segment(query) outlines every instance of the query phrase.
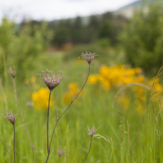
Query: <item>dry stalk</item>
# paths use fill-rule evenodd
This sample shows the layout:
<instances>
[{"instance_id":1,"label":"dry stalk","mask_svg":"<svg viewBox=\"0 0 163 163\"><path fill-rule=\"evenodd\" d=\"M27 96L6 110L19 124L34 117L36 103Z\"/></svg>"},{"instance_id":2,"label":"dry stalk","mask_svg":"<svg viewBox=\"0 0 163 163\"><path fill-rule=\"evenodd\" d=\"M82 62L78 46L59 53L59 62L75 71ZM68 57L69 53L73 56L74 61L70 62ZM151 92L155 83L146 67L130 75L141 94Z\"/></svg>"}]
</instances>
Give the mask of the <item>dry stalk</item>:
<instances>
[{"instance_id":1,"label":"dry stalk","mask_svg":"<svg viewBox=\"0 0 163 163\"><path fill-rule=\"evenodd\" d=\"M133 86L137 86L142 87L148 90L150 90L152 89L148 86L143 84L137 83L130 83L132 84L128 84L120 88L118 92L116 93L115 97L117 100L117 97L127 89Z\"/></svg>"},{"instance_id":2,"label":"dry stalk","mask_svg":"<svg viewBox=\"0 0 163 163\"><path fill-rule=\"evenodd\" d=\"M15 150L15 124L13 125L14 131L14 136L13 145L14 157L14 163L16 163Z\"/></svg>"},{"instance_id":3,"label":"dry stalk","mask_svg":"<svg viewBox=\"0 0 163 163\"><path fill-rule=\"evenodd\" d=\"M93 129L89 129L88 133L90 137L89 146L88 151L85 156L82 162L83 163L85 163L91 150L93 139L94 136L96 132L96 128L94 127L91 128Z\"/></svg>"},{"instance_id":4,"label":"dry stalk","mask_svg":"<svg viewBox=\"0 0 163 163\"><path fill-rule=\"evenodd\" d=\"M90 137L89 146L88 151L83 160L82 163L85 163L91 150L93 139L93 137Z\"/></svg>"},{"instance_id":5,"label":"dry stalk","mask_svg":"<svg viewBox=\"0 0 163 163\"><path fill-rule=\"evenodd\" d=\"M81 88L74 98L73 98L68 106L64 109L63 113L60 113L62 114L58 116L55 123L52 133L52 134L49 145L48 154L46 159L46 163L48 162L50 154L51 147L54 135L58 124L61 119L71 107L74 102L80 95L86 85L87 82L90 74L90 65L91 61L89 61L88 64L88 73L86 79Z\"/></svg>"},{"instance_id":6,"label":"dry stalk","mask_svg":"<svg viewBox=\"0 0 163 163\"><path fill-rule=\"evenodd\" d=\"M47 151L49 154L49 122L50 106L50 102L51 94L54 89L55 88L59 85L62 80L62 79L61 75L55 75L53 71L45 70L47 71L43 71L42 74L42 78L45 84L49 89L50 93L49 94L48 106L47 117Z\"/></svg>"},{"instance_id":7,"label":"dry stalk","mask_svg":"<svg viewBox=\"0 0 163 163\"><path fill-rule=\"evenodd\" d=\"M51 92L53 91L50 90L48 103L48 107L47 118L47 150L49 153L49 116L50 104Z\"/></svg>"},{"instance_id":8,"label":"dry stalk","mask_svg":"<svg viewBox=\"0 0 163 163\"><path fill-rule=\"evenodd\" d=\"M18 115L13 114L12 112L8 112L6 116L5 117L13 126L13 132L14 130L13 135L14 139L13 140L13 149L14 159L14 163L16 163L15 150L15 124L17 116Z\"/></svg>"},{"instance_id":9,"label":"dry stalk","mask_svg":"<svg viewBox=\"0 0 163 163\"><path fill-rule=\"evenodd\" d=\"M15 93L16 99L20 114L22 122L24 123L22 124L25 124L25 121L21 106L18 96L17 88L16 81L16 73L12 71L12 68L9 68L9 72L13 79L13 84ZM26 133L28 138L28 140L32 149L33 157L33 159L34 163L36 163L36 160L34 150L34 146L33 146L31 138L27 127L24 125Z\"/></svg>"}]
</instances>

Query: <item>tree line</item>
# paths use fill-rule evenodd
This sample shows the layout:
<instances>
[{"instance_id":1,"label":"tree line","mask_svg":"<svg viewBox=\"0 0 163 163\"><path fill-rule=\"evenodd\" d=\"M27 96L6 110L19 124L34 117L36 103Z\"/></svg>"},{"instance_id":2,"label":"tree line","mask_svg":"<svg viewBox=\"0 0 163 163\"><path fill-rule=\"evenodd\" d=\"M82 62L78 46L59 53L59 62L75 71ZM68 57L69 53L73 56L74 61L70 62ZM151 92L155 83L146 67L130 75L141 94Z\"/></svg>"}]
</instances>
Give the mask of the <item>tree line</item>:
<instances>
[{"instance_id":1,"label":"tree line","mask_svg":"<svg viewBox=\"0 0 163 163\"><path fill-rule=\"evenodd\" d=\"M81 44L87 44L99 39L108 39L112 45L117 43L119 34L122 30L124 26L128 21L124 16L120 15L116 15L111 12L108 12L101 15L94 15L87 17L79 17L68 19L56 20L48 22L47 21L48 26L48 30L51 31L52 36L51 39L51 45L59 47L62 47L64 44L69 43L74 45ZM38 25L42 24L42 21L33 21L35 20L28 22L23 21L20 26L23 27L26 25L30 25L34 27Z\"/></svg>"}]
</instances>

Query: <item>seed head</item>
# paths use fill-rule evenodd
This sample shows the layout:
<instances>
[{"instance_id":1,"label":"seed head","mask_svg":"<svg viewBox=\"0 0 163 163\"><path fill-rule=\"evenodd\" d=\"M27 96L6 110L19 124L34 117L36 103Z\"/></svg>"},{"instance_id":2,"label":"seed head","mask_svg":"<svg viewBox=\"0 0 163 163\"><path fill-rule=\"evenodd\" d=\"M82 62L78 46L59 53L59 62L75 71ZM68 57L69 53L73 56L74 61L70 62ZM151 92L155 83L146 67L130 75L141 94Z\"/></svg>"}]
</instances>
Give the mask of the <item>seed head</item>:
<instances>
[{"instance_id":1,"label":"seed head","mask_svg":"<svg viewBox=\"0 0 163 163\"><path fill-rule=\"evenodd\" d=\"M13 112L8 112L6 116L4 117L13 125L14 125L17 117L17 115L12 113Z\"/></svg>"},{"instance_id":2,"label":"seed head","mask_svg":"<svg viewBox=\"0 0 163 163\"><path fill-rule=\"evenodd\" d=\"M94 54L96 53L87 52L86 53L82 53L81 58L87 61L89 65L90 63L91 65L91 63L94 59L96 55Z\"/></svg>"},{"instance_id":3,"label":"seed head","mask_svg":"<svg viewBox=\"0 0 163 163\"><path fill-rule=\"evenodd\" d=\"M27 108L28 107L33 107L33 103L29 101L26 103Z\"/></svg>"},{"instance_id":4,"label":"seed head","mask_svg":"<svg viewBox=\"0 0 163 163\"><path fill-rule=\"evenodd\" d=\"M53 91L52 90L59 85L62 79L61 75L59 74L60 75L55 75L53 71L45 70L47 71L43 71L42 74L42 78L44 82L47 86L49 89L49 90Z\"/></svg>"},{"instance_id":5,"label":"seed head","mask_svg":"<svg viewBox=\"0 0 163 163\"><path fill-rule=\"evenodd\" d=\"M92 129L88 129L88 135L92 138L96 132L96 128L94 127L90 128Z\"/></svg>"},{"instance_id":6,"label":"seed head","mask_svg":"<svg viewBox=\"0 0 163 163\"><path fill-rule=\"evenodd\" d=\"M13 71L12 67L9 67L9 72L13 79L14 78L16 77L16 72Z\"/></svg>"},{"instance_id":7,"label":"seed head","mask_svg":"<svg viewBox=\"0 0 163 163\"><path fill-rule=\"evenodd\" d=\"M64 150L58 149L57 148L57 153L60 158L64 153Z\"/></svg>"}]
</instances>

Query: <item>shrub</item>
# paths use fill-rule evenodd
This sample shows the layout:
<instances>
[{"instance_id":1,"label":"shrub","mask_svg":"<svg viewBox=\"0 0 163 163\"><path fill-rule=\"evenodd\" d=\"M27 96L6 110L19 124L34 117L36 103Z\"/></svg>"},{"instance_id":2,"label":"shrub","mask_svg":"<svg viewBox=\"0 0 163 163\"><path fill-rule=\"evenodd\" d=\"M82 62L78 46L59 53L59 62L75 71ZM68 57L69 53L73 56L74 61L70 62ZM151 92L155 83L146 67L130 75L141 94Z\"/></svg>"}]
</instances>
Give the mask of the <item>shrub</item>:
<instances>
[{"instance_id":1,"label":"shrub","mask_svg":"<svg viewBox=\"0 0 163 163\"><path fill-rule=\"evenodd\" d=\"M133 18L122 34L121 41L123 45L125 53L126 59L126 61L134 67L142 67L145 72L148 73L156 73L163 63L163 56L162 58L163 52L163 22L163 6L158 4L156 5L157 4L154 5L149 7L147 12L143 11L136 12Z\"/></svg>"},{"instance_id":2,"label":"shrub","mask_svg":"<svg viewBox=\"0 0 163 163\"><path fill-rule=\"evenodd\" d=\"M47 49L50 38L49 34L47 30L47 26L44 22L39 26L34 25L34 27L29 24L25 25L21 27L21 26L12 22L6 18L4 18L0 26L0 60L2 61L0 65L0 74L2 77L2 79L5 79L9 65L15 65L15 69L19 72L18 73L19 78L23 80L25 77L25 71L27 68L31 70L32 70L34 63L35 65L34 59L36 59L39 54ZM22 70L20 71L17 70Z\"/></svg>"}]
</instances>

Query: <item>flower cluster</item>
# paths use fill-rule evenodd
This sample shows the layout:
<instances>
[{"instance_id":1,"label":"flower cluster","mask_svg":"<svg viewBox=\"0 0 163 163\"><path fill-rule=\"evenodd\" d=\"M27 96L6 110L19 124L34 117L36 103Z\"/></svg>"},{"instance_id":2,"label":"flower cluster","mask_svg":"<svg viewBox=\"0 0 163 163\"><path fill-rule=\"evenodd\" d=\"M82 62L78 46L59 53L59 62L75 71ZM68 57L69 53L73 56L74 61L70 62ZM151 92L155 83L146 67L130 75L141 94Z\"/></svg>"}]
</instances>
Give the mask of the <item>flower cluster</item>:
<instances>
[{"instance_id":1,"label":"flower cluster","mask_svg":"<svg viewBox=\"0 0 163 163\"><path fill-rule=\"evenodd\" d=\"M147 87L151 90L153 94L157 95L161 95L159 94L163 93L163 86L161 86L159 79L160 78L156 78L149 80L144 76L142 71L141 68L128 68L124 65L119 65L121 66L115 66L109 67L105 66L101 66L99 70L99 73L94 75L91 75L88 80L89 84L97 84L103 87L105 89L103 90L109 91L113 89L119 89L130 84L135 84L133 83L141 84ZM143 104L144 100L145 102L145 88L143 87L138 87L132 87L132 91L137 100L135 100L135 103L137 107L137 112L142 114L144 113ZM126 110L128 109L130 102L130 98L123 95L123 97L120 96L118 100ZM154 99L157 100L157 98Z\"/></svg>"},{"instance_id":2,"label":"flower cluster","mask_svg":"<svg viewBox=\"0 0 163 163\"><path fill-rule=\"evenodd\" d=\"M112 66L114 67L101 66L100 71L99 69L99 74L95 75L91 75L88 80L89 84L93 84L100 83L100 84L104 89L109 91L110 89L115 88L120 88L120 87L125 85L128 84L135 82L139 83L143 83L144 81L144 76L142 74L142 70L139 68L127 68L123 65L119 66Z\"/></svg>"},{"instance_id":3,"label":"flower cluster","mask_svg":"<svg viewBox=\"0 0 163 163\"><path fill-rule=\"evenodd\" d=\"M96 56L95 53L87 52L86 53L82 53L81 58L88 62L88 64L91 64L95 57Z\"/></svg>"},{"instance_id":4,"label":"flower cluster","mask_svg":"<svg viewBox=\"0 0 163 163\"><path fill-rule=\"evenodd\" d=\"M15 120L16 122L17 115L12 113L13 112L8 112L6 116L5 116L8 121L13 125L15 125Z\"/></svg>"},{"instance_id":5,"label":"flower cluster","mask_svg":"<svg viewBox=\"0 0 163 163\"><path fill-rule=\"evenodd\" d=\"M42 88L38 91L33 93L32 96L32 100L36 109L41 110L42 109L46 109L47 111L48 106L49 94L50 92L48 88ZM52 101L50 101L50 108L52 105Z\"/></svg>"},{"instance_id":6,"label":"flower cluster","mask_svg":"<svg viewBox=\"0 0 163 163\"><path fill-rule=\"evenodd\" d=\"M42 78L44 82L49 89L51 91L59 85L62 79L61 75L59 74L60 75L55 75L53 71L47 70L45 71L43 71L42 74Z\"/></svg>"},{"instance_id":7,"label":"flower cluster","mask_svg":"<svg viewBox=\"0 0 163 163\"><path fill-rule=\"evenodd\" d=\"M16 77L16 72L14 71L13 70L11 66L9 69L9 72L13 79L14 78Z\"/></svg>"}]
</instances>

